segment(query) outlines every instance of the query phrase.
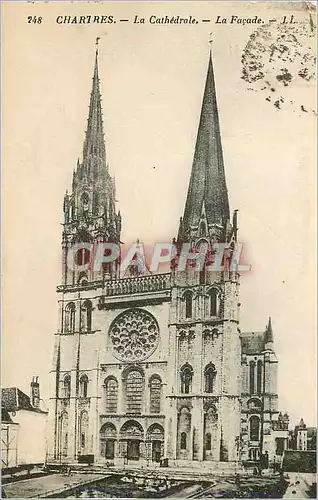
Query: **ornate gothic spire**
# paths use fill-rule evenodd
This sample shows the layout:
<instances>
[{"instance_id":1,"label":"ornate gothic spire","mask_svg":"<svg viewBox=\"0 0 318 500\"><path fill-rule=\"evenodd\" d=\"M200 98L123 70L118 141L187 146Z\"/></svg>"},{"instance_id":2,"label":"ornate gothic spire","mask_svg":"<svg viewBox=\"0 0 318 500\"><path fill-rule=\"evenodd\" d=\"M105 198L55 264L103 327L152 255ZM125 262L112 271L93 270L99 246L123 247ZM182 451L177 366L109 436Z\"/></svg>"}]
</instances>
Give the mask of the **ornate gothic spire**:
<instances>
[{"instance_id":1,"label":"ornate gothic spire","mask_svg":"<svg viewBox=\"0 0 318 500\"><path fill-rule=\"evenodd\" d=\"M83 164L88 167L89 171L93 163L97 160L100 166L106 167L106 156L103 126L101 99L98 70L98 50L96 50L94 71L92 89L90 98L89 113L86 133L83 150Z\"/></svg>"},{"instance_id":2,"label":"ornate gothic spire","mask_svg":"<svg viewBox=\"0 0 318 500\"><path fill-rule=\"evenodd\" d=\"M114 241L120 238L121 218L116 212L115 185L115 179L111 177L106 160L106 152L103 128L103 123L98 65L98 50L96 50L92 88L90 98L87 126L83 149L83 158L81 162L77 159L77 166L73 174L72 193L65 195L64 205L65 223L76 222L81 225L81 232L77 237L83 239L84 232L83 228L85 225L86 235L90 234L89 242L98 236L106 240L111 237Z\"/></svg>"},{"instance_id":3,"label":"ornate gothic spire","mask_svg":"<svg viewBox=\"0 0 318 500\"><path fill-rule=\"evenodd\" d=\"M219 120L214 76L211 52L210 55L208 69L199 125L192 169L182 225L185 232L191 227L197 227L204 211L208 225L215 224L225 225L230 216L228 196L225 177Z\"/></svg>"}]
</instances>

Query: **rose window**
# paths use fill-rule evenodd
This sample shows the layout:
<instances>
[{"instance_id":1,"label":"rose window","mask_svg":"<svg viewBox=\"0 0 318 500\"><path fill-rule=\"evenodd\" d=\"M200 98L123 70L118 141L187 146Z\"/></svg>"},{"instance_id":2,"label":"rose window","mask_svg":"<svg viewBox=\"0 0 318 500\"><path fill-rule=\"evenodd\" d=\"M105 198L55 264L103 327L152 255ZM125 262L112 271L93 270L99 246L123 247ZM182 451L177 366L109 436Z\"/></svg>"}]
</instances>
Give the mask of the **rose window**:
<instances>
[{"instance_id":1,"label":"rose window","mask_svg":"<svg viewBox=\"0 0 318 500\"><path fill-rule=\"evenodd\" d=\"M120 314L112 323L109 332L109 334L113 349L113 354L119 359L125 361L135 361L144 359L150 356L156 348L159 340L159 328L156 320L149 312L139 309L131 309Z\"/></svg>"}]
</instances>

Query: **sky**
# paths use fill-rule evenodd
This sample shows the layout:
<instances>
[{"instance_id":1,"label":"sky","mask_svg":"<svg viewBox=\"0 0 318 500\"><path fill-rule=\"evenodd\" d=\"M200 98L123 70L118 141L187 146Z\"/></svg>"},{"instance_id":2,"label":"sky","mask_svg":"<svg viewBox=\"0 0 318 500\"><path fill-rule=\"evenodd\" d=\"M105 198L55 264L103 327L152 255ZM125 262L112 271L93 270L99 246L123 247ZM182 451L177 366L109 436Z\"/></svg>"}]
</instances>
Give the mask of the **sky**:
<instances>
[{"instance_id":1,"label":"sky","mask_svg":"<svg viewBox=\"0 0 318 500\"><path fill-rule=\"evenodd\" d=\"M308 14L296 4L195 2L157 3L10 3L4 5L3 59L3 290L2 385L6 387L15 385L28 393L32 377L39 374L43 399L49 396L48 373L52 365L53 335L57 327L57 286L61 279L61 231L63 195L71 186L72 174L82 150L93 73L95 38L99 37L99 67L107 153L110 171L116 180L118 206L123 218L122 241L168 242L177 233L179 218L183 212L193 155L208 61L210 32L213 31L213 58L226 174L231 210L239 209L239 240L243 243L244 257L253 270L241 277L241 330L262 331L271 315L277 356L279 360L278 383L280 409L287 410L294 425L302 416L309 426L316 422L316 362L315 303L316 221L315 114L300 112L300 102L309 110L315 106L315 83L297 80L281 90L295 105L280 110L265 99L267 94L242 80L242 55L255 25L214 24L218 14L228 19L234 14L245 18L259 16L266 20L293 13L299 21L308 20ZM95 15L129 18L129 22L112 24L58 25L55 21L58 15ZM141 17L174 15L198 17L198 25L138 25L131 22L136 14ZM28 23L27 16L42 15L42 24ZM202 23L200 19L211 19L211 23Z\"/></svg>"}]
</instances>

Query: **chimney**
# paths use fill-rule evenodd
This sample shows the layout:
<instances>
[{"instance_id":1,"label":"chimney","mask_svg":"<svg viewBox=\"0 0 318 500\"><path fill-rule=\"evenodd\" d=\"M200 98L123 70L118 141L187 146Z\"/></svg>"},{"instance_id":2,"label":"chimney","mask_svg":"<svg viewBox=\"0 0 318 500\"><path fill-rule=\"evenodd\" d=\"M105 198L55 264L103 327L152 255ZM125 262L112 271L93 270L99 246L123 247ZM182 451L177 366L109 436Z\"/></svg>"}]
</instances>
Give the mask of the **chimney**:
<instances>
[{"instance_id":1,"label":"chimney","mask_svg":"<svg viewBox=\"0 0 318 500\"><path fill-rule=\"evenodd\" d=\"M35 377L34 376L30 385L31 387L31 405L35 408L39 408L40 406L40 392L38 379L40 377L36 376Z\"/></svg>"}]
</instances>

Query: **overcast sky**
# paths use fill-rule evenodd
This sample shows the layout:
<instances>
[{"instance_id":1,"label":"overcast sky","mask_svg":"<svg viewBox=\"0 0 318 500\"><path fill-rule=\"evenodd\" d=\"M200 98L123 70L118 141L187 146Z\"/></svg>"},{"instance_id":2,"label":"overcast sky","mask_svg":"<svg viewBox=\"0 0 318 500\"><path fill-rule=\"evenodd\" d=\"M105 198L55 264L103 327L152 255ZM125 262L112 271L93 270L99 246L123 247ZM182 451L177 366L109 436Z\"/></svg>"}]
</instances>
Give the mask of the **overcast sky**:
<instances>
[{"instance_id":1,"label":"overcast sky","mask_svg":"<svg viewBox=\"0 0 318 500\"><path fill-rule=\"evenodd\" d=\"M216 15L261 16L266 20L295 12L301 21L308 15L295 7L261 4L179 2L175 4L99 3L5 4L3 79L4 89L3 116L4 130L3 175L4 219L3 223L4 275L3 386L16 385L27 393L33 375L39 375L44 399L48 396L48 372L51 367L54 332L57 326L57 298L55 290L61 279L61 230L63 195L71 186L72 173L82 149L93 70L95 37L100 36L99 63L108 159L111 173L116 177L118 206L123 218L122 241L169 241L177 232L179 218L183 211L191 166L208 61L209 32L213 31L213 57L226 173L231 209L239 208L239 238L245 249L245 256L253 271L241 279L241 330L263 330L270 315L273 323L275 347L279 362L279 406L290 413L293 424L302 416L309 425L316 420L315 245L315 115L290 109L277 109L266 100L264 93L248 90L249 85L241 79L241 56L254 26L214 25ZM69 15L112 15L133 20L134 15L191 15L200 20L197 25L135 25L131 22L111 25L56 25L56 16ZM315 82L298 82L287 91L309 108L314 105ZM35 25L27 23L27 15L42 15L42 24ZM212 23L202 23L201 19L212 19Z\"/></svg>"}]
</instances>

